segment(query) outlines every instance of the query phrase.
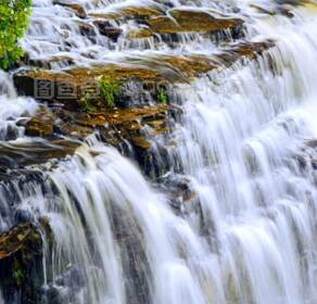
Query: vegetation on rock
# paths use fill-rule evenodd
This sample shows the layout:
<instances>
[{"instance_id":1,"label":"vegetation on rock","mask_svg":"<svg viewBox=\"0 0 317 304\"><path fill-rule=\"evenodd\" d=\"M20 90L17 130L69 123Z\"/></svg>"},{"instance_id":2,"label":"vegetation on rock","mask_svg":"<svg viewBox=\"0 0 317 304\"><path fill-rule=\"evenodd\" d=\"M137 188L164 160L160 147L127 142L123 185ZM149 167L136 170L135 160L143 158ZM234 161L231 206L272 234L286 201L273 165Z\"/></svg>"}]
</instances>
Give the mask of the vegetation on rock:
<instances>
[{"instance_id":1,"label":"vegetation on rock","mask_svg":"<svg viewBox=\"0 0 317 304\"><path fill-rule=\"evenodd\" d=\"M169 99L168 95L166 91L166 89L160 88L158 91L157 96L158 102L162 104L167 104L169 103Z\"/></svg>"},{"instance_id":2,"label":"vegetation on rock","mask_svg":"<svg viewBox=\"0 0 317 304\"><path fill-rule=\"evenodd\" d=\"M23 56L23 50L19 45L19 41L24 35L29 23L29 17L31 12L31 8L32 0L2 0L0 4L0 68L7 70L11 66Z\"/></svg>"},{"instance_id":3,"label":"vegetation on rock","mask_svg":"<svg viewBox=\"0 0 317 304\"><path fill-rule=\"evenodd\" d=\"M94 105L94 101L95 101L91 93L87 92L80 98L79 102L82 110L85 112L92 112L96 111L96 106Z\"/></svg>"},{"instance_id":4,"label":"vegetation on rock","mask_svg":"<svg viewBox=\"0 0 317 304\"><path fill-rule=\"evenodd\" d=\"M108 107L114 107L117 100L121 91L121 83L106 76L104 76L100 79L99 84L99 86L101 97Z\"/></svg>"}]
</instances>

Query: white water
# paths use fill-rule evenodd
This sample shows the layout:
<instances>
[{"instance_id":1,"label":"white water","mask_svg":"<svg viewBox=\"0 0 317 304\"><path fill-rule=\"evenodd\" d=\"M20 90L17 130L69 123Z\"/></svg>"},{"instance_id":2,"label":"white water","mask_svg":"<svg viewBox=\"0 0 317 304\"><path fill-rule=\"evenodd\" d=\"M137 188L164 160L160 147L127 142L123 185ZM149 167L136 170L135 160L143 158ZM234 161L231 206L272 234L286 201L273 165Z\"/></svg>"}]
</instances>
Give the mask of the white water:
<instances>
[{"instance_id":1,"label":"white water","mask_svg":"<svg viewBox=\"0 0 317 304\"><path fill-rule=\"evenodd\" d=\"M18 97L12 84L12 82L9 78L8 75L1 71L0 72L0 141L12 139L15 139L24 135L24 128L17 126L17 122L25 116L31 115L35 113L38 106L37 106L36 102L28 98Z\"/></svg>"},{"instance_id":2,"label":"white water","mask_svg":"<svg viewBox=\"0 0 317 304\"><path fill-rule=\"evenodd\" d=\"M165 145L172 170L168 175L180 174L189 179L197 196L194 202L183 202L182 209L190 211L177 214L170 207L168 194L154 188L141 174L140 170L113 149L105 146L93 137L79 149L74 157L59 164L46 181L47 192L38 189L27 194L26 199L37 212L48 215L57 243L53 251L47 255L46 262L52 269L52 283L48 282L47 289L55 287L60 291L62 303L99 304L247 304L313 304L317 302L316 259L316 210L317 206L316 173L309 158L315 160L316 152L305 143L317 137L316 115L317 43L317 28L316 15L311 11L298 9L295 18L258 16L248 19L248 40L274 39L277 46L257 62L239 63L221 73L215 72L192 83L175 87L171 93L171 100L182 104L184 115L171 134L155 139L154 146ZM58 54L62 37L53 28L59 27L64 11L60 7L50 10L50 0L35 9L34 20L25 44L35 59ZM208 54L217 47L207 39L193 35L173 49L163 42L157 45L148 44L147 56L160 53L203 52ZM96 55L93 61L101 62L105 59L100 50L112 49L111 43L104 37L96 44L82 38L73 26L73 20L65 16L72 36L71 48L67 53L82 62L81 51L92 48ZM85 282L76 287L58 283L58 278L67 270L76 268ZM107 55L107 60L144 54L121 41L116 53ZM120 1L103 1L99 6L85 5L87 9L109 9L110 2L116 7ZM247 7L247 0L238 3L246 15L255 13ZM308 161L305 167L296 160L299 154ZM11 110L17 118L24 112L20 108ZM194 5L185 1L171 1L176 5ZM198 204L194 209L185 204ZM210 1L199 1L207 6Z\"/></svg>"}]
</instances>

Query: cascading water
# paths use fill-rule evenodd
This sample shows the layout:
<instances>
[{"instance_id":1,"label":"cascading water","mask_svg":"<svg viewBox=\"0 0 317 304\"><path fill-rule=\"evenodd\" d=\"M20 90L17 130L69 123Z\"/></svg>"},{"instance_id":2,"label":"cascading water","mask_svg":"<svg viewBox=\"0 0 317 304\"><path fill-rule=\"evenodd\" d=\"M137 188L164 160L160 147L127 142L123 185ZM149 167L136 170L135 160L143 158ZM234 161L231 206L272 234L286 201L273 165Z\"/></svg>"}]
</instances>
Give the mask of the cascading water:
<instances>
[{"instance_id":1,"label":"cascading water","mask_svg":"<svg viewBox=\"0 0 317 304\"><path fill-rule=\"evenodd\" d=\"M23 119L23 115L35 113L37 106L36 102L29 99L23 98L17 96L11 80L10 80L6 74L0 71L0 102L1 106L0 115L0 140L6 140L15 139L23 136L23 128L19 127L16 123L21 119Z\"/></svg>"},{"instance_id":2,"label":"cascading water","mask_svg":"<svg viewBox=\"0 0 317 304\"><path fill-rule=\"evenodd\" d=\"M170 170L155 180L146 180L139 168L110 147L101 142L98 133L91 135L76 151L74 155L49 166L39 167L42 171L22 185L14 180L2 184L0 189L2 204L0 227L3 232L14 225L16 212L39 224L44 217L48 218L54 239L54 246L45 241L43 266L44 282L41 292L41 303L104 304L237 304L297 304L302 303L313 304L317 301L316 252L317 248L316 229L317 193L314 161L317 131L315 119L317 113L315 80L317 75L317 45L315 40L317 29L314 7L296 8L292 19L279 15L268 18L261 14L255 14L248 0L222 3L206 1L124 1L83 1L77 1L93 14L114 12L124 5L153 5L160 10L162 5L210 7L232 12L228 7L239 7L247 21L246 40L255 41L270 39L276 45L255 61L239 61L229 68L217 69L189 83L171 85L169 93L170 101L182 108L182 117L171 118L174 128L169 134L151 137L153 157ZM94 24L89 31L96 31L92 38L83 37L79 19L65 7L53 5L52 1L34 1L34 11L31 27L23 44L33 62L60 57L59 64L51 63L50 68L60 69L68 64L86 66L95 63L116 62L122 58L138 61L144 56L158 66L161 54L215 54L219 44L200 34L179 34L173 46L164 40L148 38L141 43L130 43L125 35L115 42L98 34ZM31 115L38 109L38 104L31 99L16 96L8 75L1 72L0 97L0 138L3 143L11 139L8 135L9 126L15 130L14 141L32 141L17 124L26 111ZM175 209L168 187L169 181L185 180L190 186L190 201L182 200ZM110 21L123 29L132 28L138 23L122 24L118 21ZM17 206L11 207L11 200L19 201ZM20 303L17 296L14 303Z\"/></svg>"}]
</instances>

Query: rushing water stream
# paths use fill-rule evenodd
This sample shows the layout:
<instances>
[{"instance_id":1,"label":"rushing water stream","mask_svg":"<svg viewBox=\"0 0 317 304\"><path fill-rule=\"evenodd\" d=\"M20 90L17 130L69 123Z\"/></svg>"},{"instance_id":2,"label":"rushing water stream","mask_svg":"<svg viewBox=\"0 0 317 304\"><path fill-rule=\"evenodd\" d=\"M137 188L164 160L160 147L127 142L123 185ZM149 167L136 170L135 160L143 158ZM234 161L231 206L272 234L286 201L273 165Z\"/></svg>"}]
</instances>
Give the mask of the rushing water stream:
<instances>
[{"instance_id":1,"label":"rushing water stream","mask_svg":"<svg viewBox=\"0 0 317 304\"><path fill-rule=\"evenodd\" d=\"M183 117L174 121L175 127L171 133L155 137L153 145L157 158L171 168L162 178L166 180L187 179L195 196L192 202L200 208L183 205L181 212L176 212L170 205L170 198L160 185L145 178L137 166L114 149L100 142L96 133L79 147L74 155L43 171L41 176L22 185L13 181L10 187L19 202L18 208L32 217L48 216L56 243L53 250L45 252L44 270L43 303L100 304L317 304L317 194L315 169L308 161L304 168L298 160L298 156L314 158L315 152L310 143L317 138L317 85L317 18L313 8L297 8L292 19L279 15L269 18L250 9L248 1L235 2L247 20L246 40L273 39L277 45L255 62L239 62L227 69L212 72L191 83L175 85L169 93L171 100L183 108ZM75 18L63 7L53 5L51 0L36 0L30 30L23 43L32 59L39 60L54 56L70 56L77 65L120 60L121 57L156 56L160 54L203 53L209 54L217 51L217 44L198 34L180 34L176 47L149 37L138 43L129 43L124 37L115 43L97 33L94 42L82 36ZM39 105L31 99L16 96L8 75L0 73L0 139L9 143L31 141L17 123L27 113L33 114ZM14 224L9 208L13 196L6 195L8 186L2 186L1 191L2 217L0 221L2 231ZM115 10L123 1L102 1L96 6L93 1L78 1L88 10ZM219 7L223 10L229 10L224 4L211 1L173 1L174 5ZM136 1L132 3L150 3L154 1ZM58 63L54 68L62 68L63 64ZM164 159L160 154L163 148L165 152Z\"/></svg>"}]
</instances>

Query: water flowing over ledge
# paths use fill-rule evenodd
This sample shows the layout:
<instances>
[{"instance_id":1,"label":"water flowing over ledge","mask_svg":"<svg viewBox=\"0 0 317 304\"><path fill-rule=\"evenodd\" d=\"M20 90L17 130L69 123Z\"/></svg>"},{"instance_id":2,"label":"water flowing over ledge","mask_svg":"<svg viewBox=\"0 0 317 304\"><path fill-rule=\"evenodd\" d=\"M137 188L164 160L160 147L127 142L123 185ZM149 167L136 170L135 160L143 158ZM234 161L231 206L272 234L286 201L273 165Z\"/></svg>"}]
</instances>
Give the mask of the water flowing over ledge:
<instances>
[{"instance_id":1,"label":"water flowing over ledge","mask_svg":"<svg viewBox=\"0 0 317 304\"><path fill-rule=\"evenodd\" d=\"M317 301L316 252L317 193L316 180L317 127L316 122L317 5L312 1L180 1L129 0L125 1L36 1L29 32L22 43L28 54L16 70L0 74L0 233L0 272L2 295L0 303L95 304L254 304L313 304ZM96 103L97 108L84 109L78 97L58 96L65 83L78 89L89 80L96 86L103 75L109 75L123 86L120 99L113 108ZM52 95L38 96L38 82L54 87Z\"/></svg>"}]
</instances>

